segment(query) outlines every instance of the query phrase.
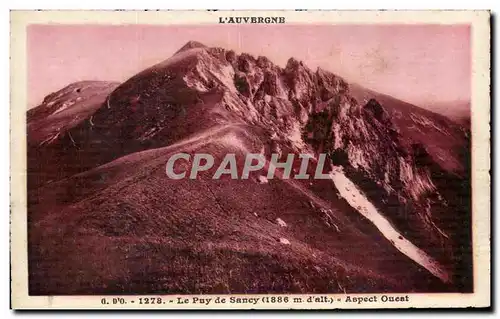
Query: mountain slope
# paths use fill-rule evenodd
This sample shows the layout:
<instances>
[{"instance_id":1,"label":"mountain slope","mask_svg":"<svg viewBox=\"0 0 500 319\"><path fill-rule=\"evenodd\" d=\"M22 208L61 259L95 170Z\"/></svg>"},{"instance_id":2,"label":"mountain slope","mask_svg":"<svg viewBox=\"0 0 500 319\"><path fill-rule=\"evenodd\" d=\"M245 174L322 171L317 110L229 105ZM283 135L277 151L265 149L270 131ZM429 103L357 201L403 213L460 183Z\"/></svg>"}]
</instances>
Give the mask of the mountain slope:
<instances>
[{"instance_id":1,"label":"mountain slope","mask_svg":"<svg viewBox=\"0 0 500 319\"><path fill-rule=\"evenodd\" d=\"M170 58L141 72L115 88L95 110L78 123L64 126L67 133L53 138L48 145L30 142L28 151L30 292L35 294L118 293L135 292L148 293L283 292L468 291L470 287L470 207L467 203L468 173L467 162L463 160L469 151L467 134L445 119L413 106L408 107L378 94L365 100L364 92L324 69L312 70L292 57L283 69L266 59L190 42ZM345 177L356 185L357 192L400 232L401 243L396 243L345 196L347 191L332 180L265 180L266 171L251 175L249 180L211 179L212 170L201 174L196 180L170 180L165 173L165 164L169 157L178 152L213 154L218 164L227 153L236 153L240 168L247 153L263 153L267 160L276 152L284 162L287 155L327 153L327 171L341 167ZM429 255L428 259L443 269L444 276L437 278L420 262L397 247L410 242ZM426 138L423 126L434 128L432 139ZM28 131L29 141L36 141L38 130ZM176 169L189 169L189 164L178 162ZM292 176L297 173L300 163L295 162ZM450 152L444 145L454 144ZM447 187L451 181L457 188Z\"/></svg>"},{"instance_id":2,"label":"mountain slope","mask_svg":"<svg viewBox=\"0 0 500 319\"><path fill-rule=\"evenodd\" d=\"M402 133L417 142L424 144L432 157L441 167L445 168L448 172L464 176L468 175L468 170L465 164L468 160L468 154L464 154L464 141L469 144L470 136L470 128L465 128L451 121L447 118L443 116L396 99L392 97L366 89L358 85L351 85L351 94L359 101L367 101L371 99L375 99L387 109L393 122Z\"/></svg>"},{"instance_id":3,"label":"mountain slope","mask_svg":"<svg viewBox=\"0 0 500 319\"><path fill-rule=\"evenodd\" d=\"M68 150L76 147L74 139L71 133L72 129L86 123L93 126L92 115L100 108L110 92L117 87L119 83L91 81L83 81L71 84L64 88L47 96L41 104L27 112L28 156L28 189L33 189L47 182L59 179L61 168L57 163L60 157L64 158Z\"/></svg>"},{"instance_id":4,"label":"mountain slope","mask_svg":"<svg viewBox=\"0 0 500 319\"><path fill-rule=\"evenodd\" d=\"M31 291L36 294L134 293L228 293L309 292L424 291L430 287L445 289L437 280L399 253L366 222L333 193L324 201L309 195L313 190L300 191L283 180L271 180L266 184L260 184L256 176L251 175L249 180L211 180L211 172L204 173L196 180L168 180L164 172L165 158L176 152L199 152L212 154L219 159L228 151L237 152L240 168L244 160L240 144L249 147L258 141L246 140L249 127L225 127L225 128L179 147L175 144L164 148L132 154L90 171L50 185L41 190L43 198L33 210L37 212L30 233L30 240L41 244L30 251L32 270L30 279ZM284 220L287 227L281 227L276 218ZM281 238L288 239L290 245L280 243ZM234 136L228 144L227 136Z\"/></svg>"}]
</instances>

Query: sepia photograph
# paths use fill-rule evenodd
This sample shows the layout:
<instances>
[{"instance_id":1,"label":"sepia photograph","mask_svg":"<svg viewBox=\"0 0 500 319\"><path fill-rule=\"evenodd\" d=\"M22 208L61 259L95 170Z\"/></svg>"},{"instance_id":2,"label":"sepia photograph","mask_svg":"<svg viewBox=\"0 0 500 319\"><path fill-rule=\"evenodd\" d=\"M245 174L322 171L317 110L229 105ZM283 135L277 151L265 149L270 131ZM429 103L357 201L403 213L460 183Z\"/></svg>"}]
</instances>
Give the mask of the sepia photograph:
<instances>
[{"instance_id":1,"label":"sepia photograph","mask_svg":"<svg viewBox=\"0 0 500 319\"><path fill-rule=\"evenodd\" d=\"M379 21L373 11L371 22L354 19L327 23L320 16L305 23L295 22L293 12L200 12L209 23L196 23L195 12L184 14L168 23L130 22L126 12L108 12L108 17L123 17L123 23L84 22L89 12L62 18L63 12L38 16L19 11L10 15L24 33L17 40L24 52L14 60L23 66L19 103L11 105L20 143L18 180L21 200L11 214L23 221L12 225L12 236L24 236L23 287L29 297L59 296L70 297L100 296L93 305L213 306L217 303L227 306L302 307L412 307L412 296L469 296L490 291L478 290L479 277L489 276L489 14L485 11L450 14L451 22L442 23L419 21L408 23L401 19ZM486 51L474 51L474 22L482 21ZM480 53L487 68L474 62ZM483 255L481 272L476 257ZM475 85L479 73L485 78ZM305 20L305 13L294 12Z\"/></svg>"}]
</instances>

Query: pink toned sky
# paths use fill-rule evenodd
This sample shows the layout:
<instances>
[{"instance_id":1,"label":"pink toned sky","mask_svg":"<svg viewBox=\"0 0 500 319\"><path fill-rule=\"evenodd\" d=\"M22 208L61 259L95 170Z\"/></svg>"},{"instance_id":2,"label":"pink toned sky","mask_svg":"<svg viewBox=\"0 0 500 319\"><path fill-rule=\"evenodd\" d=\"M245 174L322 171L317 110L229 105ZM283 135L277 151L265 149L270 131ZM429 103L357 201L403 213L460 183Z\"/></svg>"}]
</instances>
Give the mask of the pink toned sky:
<instances>
[{"instance_id":1,"label":"pink toned sky","mask_svg":"<svg viewBox=\"0 0 500 319\"><path fill-rule=\"evenodd\" d=\"M344 77L348 80L372 89L424 107L429 103L461 100L469 102L471 93L471 68L470 27L466 25L308 25L225 25L203 26L159 26L137 25L115 26L33 25L28 27L28 98L29 108L39 104L44 96L72 82L83 80L123 81L145 68L168 58L189 40L196 40L208 46L218 46L256 55L264 55L283 67L290 56L304 61L311 68L322 67Z\"/></svg>"}]
</instances>

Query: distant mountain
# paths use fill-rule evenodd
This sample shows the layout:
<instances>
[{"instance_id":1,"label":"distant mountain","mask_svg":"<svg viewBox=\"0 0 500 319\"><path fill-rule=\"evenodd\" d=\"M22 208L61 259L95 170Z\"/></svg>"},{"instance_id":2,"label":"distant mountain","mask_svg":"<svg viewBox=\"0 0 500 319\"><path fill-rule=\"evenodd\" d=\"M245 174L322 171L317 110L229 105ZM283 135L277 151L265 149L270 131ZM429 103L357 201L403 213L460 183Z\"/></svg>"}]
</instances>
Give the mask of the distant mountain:
<instances>
[{"instance_id":1,"label":"distant mountain","mask_svg":"<svg viewBox=\"0 0 500 319\"><path fill-rule=\"evenodd\" d=\"M355 85L324 69L313 70L291 57L284 69L272 63L269 59L189 42L170 58L139 73L117 86L111 83L88 83L92 98L80 96L84 86L79 82L47 97L43 104L28 112L28 189L30 294L149 293L253 293L288 292L304 293L347 292L471 291L470 192L470 132L445 117ZM170 180L164 172L167 159L177 152L212 154L219 163L227 153L235 153L240 168L247 153L262 153L269 162L272 153L279 153L283 162L288 154L312 154L327 153L331 180L266 180L256 171L248 180L212 179L213 170L201 173L196 180ZM185 163L178 163L175 169L184 169ZM294 163L294 174L298 173L299 163Z\"/></svg>"}]
</instances>

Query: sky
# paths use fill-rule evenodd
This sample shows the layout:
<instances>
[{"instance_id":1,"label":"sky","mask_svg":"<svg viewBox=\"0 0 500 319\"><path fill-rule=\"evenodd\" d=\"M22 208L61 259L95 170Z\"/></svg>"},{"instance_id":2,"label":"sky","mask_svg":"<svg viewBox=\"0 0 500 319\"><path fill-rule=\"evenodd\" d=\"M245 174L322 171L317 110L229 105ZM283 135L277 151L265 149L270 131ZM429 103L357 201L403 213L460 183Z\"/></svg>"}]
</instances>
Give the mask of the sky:
<instances>
[{"instance_id":1,"label":"sky","mask_svg":"<svg viewBox=\"0 0 500 319\"><path fill-rule=\"evenodd\" d=\"M286 25L222 25L198 26L110 25L29 25L28 30L28 102L30 108L39 104L45 96L75 81L86 80L124 81L145 68L167 59L191 39L209 46L216 46L232 49L239 53L246 52L256 56L263 55L283 67L291 56L301 60L312 69L320 67L342 76L347 80L423 107L427 104L470 100L471 90L471 71L470 26L465 25Z\"/></svg>"}]
</instances>

